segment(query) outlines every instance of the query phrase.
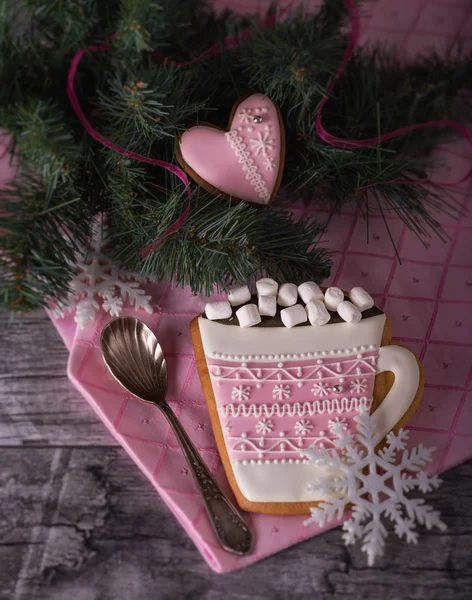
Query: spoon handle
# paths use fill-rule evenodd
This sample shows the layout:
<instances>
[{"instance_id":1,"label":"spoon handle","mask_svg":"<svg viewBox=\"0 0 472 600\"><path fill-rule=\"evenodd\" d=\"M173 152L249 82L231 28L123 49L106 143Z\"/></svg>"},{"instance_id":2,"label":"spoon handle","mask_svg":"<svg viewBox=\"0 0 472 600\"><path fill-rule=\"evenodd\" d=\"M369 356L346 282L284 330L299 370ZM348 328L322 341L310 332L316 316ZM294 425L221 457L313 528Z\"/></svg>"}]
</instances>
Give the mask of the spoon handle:
<instances>
[{"instance_id":1,"label":"spoon handle","mask_svg":"<svg viewBox=\"0 0 472 600\"><path fill-rule=\"evenodd\" d=\"M217 536L225 550L238 555L245 555L250 552L253 542L253 535L236 509L222 491L207 467L176 416L167 403L160 403L159 407L165 415L177 438L187 459L191 471L202 496L210 521Z\"/></svg>"}]
</instances>

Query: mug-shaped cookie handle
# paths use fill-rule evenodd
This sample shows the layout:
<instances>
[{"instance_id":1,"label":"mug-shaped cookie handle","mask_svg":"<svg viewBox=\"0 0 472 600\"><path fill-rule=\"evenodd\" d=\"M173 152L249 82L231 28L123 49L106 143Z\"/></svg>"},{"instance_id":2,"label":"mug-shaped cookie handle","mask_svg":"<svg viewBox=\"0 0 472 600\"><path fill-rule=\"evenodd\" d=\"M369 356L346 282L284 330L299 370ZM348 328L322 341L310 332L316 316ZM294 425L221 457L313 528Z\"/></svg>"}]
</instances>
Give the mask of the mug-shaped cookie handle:
<instances>
[{"instance_id":1,"label":"mug-shaped cookie handle","mask_svg":"<svg viewBox=\"0 0 472 600\"><path fill-rule=\"evenodd\" d=\"M412 352L401 346L391 345L380 348L377 369L377 374L388 371L394 374L395 380L387 395L373 414L376 424L377 433L375 437L375 443L380 442L400 420L412 403L417 393L420 383L420 370L416 358Z\"/></svg>"}]
</instances>

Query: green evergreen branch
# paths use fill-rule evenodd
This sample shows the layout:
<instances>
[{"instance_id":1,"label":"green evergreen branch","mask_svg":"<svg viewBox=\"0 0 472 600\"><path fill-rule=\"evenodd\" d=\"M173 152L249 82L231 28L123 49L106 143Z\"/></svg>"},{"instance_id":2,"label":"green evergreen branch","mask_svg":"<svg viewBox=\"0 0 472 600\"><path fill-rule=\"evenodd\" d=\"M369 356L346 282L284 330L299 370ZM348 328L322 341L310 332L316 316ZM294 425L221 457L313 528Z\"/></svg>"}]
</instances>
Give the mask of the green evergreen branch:
<instances>
[{"instance_id":1,"label":"green evergreen branch","mask_svg":"<svg viewBox=\"0 0 472 600\"><path fill-rule=\"evenodd\" d=\"M11 311L20 312L35 310L45 305L48 298L62 299L67 292L69 282L74 274L76 260L81 246L90 234L93 214L85 208L79 196L68 196L70 190L58 187L52 201L47 196L41 183L30 176L23 175L5 189L0 190L0 201L2 208L0 219L1 242L2 252L0 256L0 296L3 305Z\"/></svg>"},{"instance_id":2,"label":"green evergreen branch","mask_svg":"<svg viewBox=\"0 0 472 600\"><path fill-rule=\"evenodd\" d=\"M79 163L81 154L81 147L75 141L73 133L68 128L63 114L58 106L50 101L46 102L32 100L25 106L20 105L16 107L16 114L11 131L15 135L16 151L22 162L23 167L40 175L43 184L51 193L59 182L63 183L72 177Z\"/></svg>"},{"instance_id":3,"label":"green evergreen branch","mask_svg":"<svg viewBox=\"0 0 472 600\"><path fill-rule=\"evenodd\" d=\"M319 102L324 97L326 88L342 58L346 43L346 38L339 35L337 31L343 22L344 13L341 2L333 1L325 4L323 9L310 18L305 15L303 8L298 8L295 12L272 28L261 28L256 37L239 51L239 60L249 88L259 89L285 108L287 119L292 119L299 123L303 119L312 119Z\"/></svg>"},{"instance_id":4,"label":"green evergreen branch","mask_svg":"<svg viewBox=\"0 0 472 600\"><path fill-rule=\"evenodd\" d=\"M449 130L434 128L411 133L362 150L343 150L327 145L316 136L313 117L345 50L345 9L341 0L326 0L314 15L296 11L271 29L259 27L256 19L215 12L202 0L0 0L0 127L11 134L10 148L18 164L18 177L12 186L0 193L0 278L4 304L13 310L28 310L45 304L47 296L62 297L72 276L75 253L88 234L93 216L98 212L108 213L119 259L153 278L167 277L202 292L264 271L279 280L321 279L329 273L329 256L314 244L323 226L313 221L293 223L283 209L265 209L242 203L232 205L192 184L194 198L188 222L143 263L138 251L161 234L181 215L187 200L181 184L163 170L122 158L86 136L69 104L65 86L70 62L79 48L106 41L113 32L120 31L108 53L84 56L76 80L76 89L84 110L96 129L120 145L146 155L174 162L175 137L190 123L208 121L225 128L233 103L244 94L263 91L279 102L286 130L286 162L283 185L312 204L328 197L333 215L348 203L357 203L364 217L399 215L418 236L435 234L444 237L437 216L442 213L458 216L458 198L424 181L435 166L430 153L437 142L452 138ZM356 51L324 109L323 126L332 134L346 138L376 137L405 125L437 119L467 117L472 83L472 54L451 53L446 59L432 52L404 65L386 48L370 47ZM240 47L181 70L162 63L160 53L178 61L192 59L215 43L250 26L253 39Z\"/></svg>"},{"instance_id":5,"label":"green evergreen branch","mask_svg":"<svg viewBox=\"0 0 472 600\"><path fill-rule=\"evenodd\" d=\"M99 115L105 124L106 130L114 141L132 150L152 154L153 147L165 137L172 148L177 134L183 130L190 119L195 119L199 112L205 106L205 100L194 101L188 90L194 77L192 73L160 67L150 60L132 70L126 68L122 74L115 73L107 85L108 91L98 91Z\"/></svg>"},{"instance_id":6,"label":"green evergreen branch","mask_svg":"<svg viewBox=\"0 0 472 600\"><path fill-rule=\"evenodd\" d=\"M180 285L190 285L195 292L210 293L216 282L220 288L233 282L243 283L251 276L264 272L280 281L312 280L320 281L329 274L330 261L325 251L313 244L323 229L314 219L295 224L285 210L267 210L244 203L233 204L224 199L212 197L199 188L194 190L192 210L185 224L177 234L173 235L143 262L139 255L140 249L162 235L170 224L175 222L182 212L187 202L186 194L176 191L171 193L166 202L159 204L152 200L141 197L134 202L134 212L128 213L125 219L121 210L111 218L111 235L118 258L124 259L143 274L152 278L173 280Z\"/></svg>"}]
</instances>

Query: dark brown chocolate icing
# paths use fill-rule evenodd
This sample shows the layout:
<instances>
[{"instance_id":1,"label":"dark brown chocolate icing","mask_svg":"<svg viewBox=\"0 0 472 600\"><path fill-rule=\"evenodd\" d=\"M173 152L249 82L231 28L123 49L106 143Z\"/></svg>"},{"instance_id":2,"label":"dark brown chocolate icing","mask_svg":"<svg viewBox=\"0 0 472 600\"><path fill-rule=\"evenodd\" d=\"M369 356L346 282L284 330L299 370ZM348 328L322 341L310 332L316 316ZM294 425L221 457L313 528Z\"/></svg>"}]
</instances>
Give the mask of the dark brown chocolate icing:
<instances>
[{"instance_id":1,"label":"dark brown chocolate icing","mask_svg":"<svg viewBox=\"0 0 472 600\"><path fill-rule=\"evenodd\" d=\"M285 327L280 318L280 311L286 307L277 306L277 311L275 317L265 316L261 317L261 322L254 327ZM214 321L226 325L239 325L238 319L235 315L236 312L242 305L232 308L232 314L231 318L218 320ZM375 306L372 308L362 312L362 320L383 314L384 312ZM330 321L324 326L336 323L344 323L344 321L337 312L328 311L331 317ZM258 299L257 295L253 295L250 301L244 304L258 304ZM310 322L307 321L298 325L295 327L311 326ZM345 300L349 300L349 298L345 296ZM202 317L207 318L203 313Z\"/></svg>"}]
</instances>

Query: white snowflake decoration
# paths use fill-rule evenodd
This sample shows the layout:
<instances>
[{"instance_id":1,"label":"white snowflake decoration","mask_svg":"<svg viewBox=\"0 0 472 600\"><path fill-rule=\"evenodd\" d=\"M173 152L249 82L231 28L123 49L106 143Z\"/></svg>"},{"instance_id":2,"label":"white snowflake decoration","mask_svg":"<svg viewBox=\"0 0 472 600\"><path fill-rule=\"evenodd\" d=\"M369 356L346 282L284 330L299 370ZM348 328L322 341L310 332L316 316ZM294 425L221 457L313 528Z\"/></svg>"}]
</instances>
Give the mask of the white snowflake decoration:
<instances>
[{"instance_id":1,"label":"white snowflake decoration","mask_svg":"<svg viewBox=\"0 0 472 600\"><path fill-rule=\"evenodd\" d=\"M245 401L249 399L250 397L251 390L249 386L245 386L239 385L240 386L233 387L231 395L232 400Z\"/></svg>"},{"instance_id":2,"label":"white snowflake decoration","mask_svg":"<svg viewBox=\"0 0 472 600\"><path fill-rule=\"evenodd\" d=\"M359 380L361 379L355 379L350 382L350 391L354 393L360 394L366 391L368 386L367 385L367 380L365 379Z\"/></svg>"},{"instance_id":3,"label":"white snowflake decoration","mask_svg":"<svg viewBox=\"0 0 472 600\"><path fill-rule=\"evenodd\" d=\"M401 429L397 434L389 433L384 448L375 454L376 438L375 419L364 412L354 418L357 424L357 432L354 437L338 434L335 427L330 430L335 434L334 445L342 454L335 451L327 452L316 449L305 451L311 461L326 472L326 476L319 478L309 487L330 497L330 501L311 508L311 517L305 523L322 525L336 517L341 518L348 505L352 505L352 517L343 523L343 538L346 545L354 544L357 540L362 541L362 551L367 554L369 567L373 565L376 558L383 555L387 531L380 518L385 517L394 522L394 531L399 538L405 538L408 543L418 543L418 534L415 530L415 521L429 529L433 527L443 530L447 527L440 519L440 514L425 503L424 498L408 498L405 493L416 488L424 493L438 487L441 482L436 475L429 477L422 469L430 460L435 448L426 448L422 445L406 451L408 432ZM400 461L396 455L402 452Z\"/></svg>"},{"instance_id":4,"label":"white snowflake decoration","mask_svg":"<svg viewBox=\"0 0 472 600\"><path fill-rule=\"evenodd\" d=\"M266 435L271 433L273 429L273 423L271 419L267 419L263 418L256 425L256 432L263 435Z\"/></svg>"},{"instance_id":5,"label":"white snowflake decoration","mask_svg":"<svg viewBox=\"0 0 472 600\"><path fill-rule=\"evenodd\" d=\"M261 153L265 156L267 156L267 151L273 149L274 140L270 138L270 132L267 131L263 132L258 132L256 138L251 138L250 142L256 156Z\"/></svg>"},{"instance_id":6,"label":"white snowflake decoration","mask_svg":"<svg viewBox=\"0 0 472 600\"><path fill-rule=\"evenodd\" d=\"M264 161L264 164L265 170L269 171L273 171L275 168L275 159L272 157L266 157Z\"/></svg>"},{"instance_id":7,"label":"white snowflake decoration","mask_svg":"<svg viewBox=\"0 0 472 600\"><path fill-rule=\"evenodd\" d=\"M305 435L309 434L312 430L313 426L310 420L306 419L301 419L300 421L296 422L295 426L294 426L296 434L301 435Z\"/></svg>"},{"instance_id":8,"label":"white snowflake decoration","mask_svg":"<svg viewBox=\"0 0 472 600\"><path fill-rule=\"evenodd\" d=\"M279 400L289 399L291 394L291 390L290 386L282 384L276 384L274 387L272 394L273 398Z\"/></svg>"},{"instance_id":9,"label":"white snowflake decoration","mask_svg":"<svg viewBox=\"0 0 472 600\"><path fill-rule=\"evenodd\" d=\"M79 329L83 329L89 322L94 320L101 307L106 312L115 317L119 316L125 302L137 309L142 309L151 314L153 310L150 303L151 299L140 286L147 281L134 272L121 267L118 263L113 262L106 256L107 237L103 232L104 226L101 220L97 220L89 246L77 254L76 274L69 285L71 291L65 301L52 305L52 311L57 318L63 318L65 314L75 311L74 320L78 325Z\"/></svg>"},{"instance_id":10,"label":"white snowflake decoration","mask_svg":"<svg viewBox=\"0 0 472 600\"><path fill-rule=\"evenodd\" d=\"M252 121L251 110L252 109L243 108L238 114L239 122L240 124L244 124L244 125L248 124Z\"/></svg>"},{"instance_id":11,"label":"white snowflake decoration","mask_svg":"<svg viewBox=\"0 0 472 600\"><path fill-rule=\"evenodd\" d=\"M323 397L324 396L328 396L330 387L329 384L320 382L315 382L311 390L314 395L317 396Z\"/></svg>"}]
</instances>

